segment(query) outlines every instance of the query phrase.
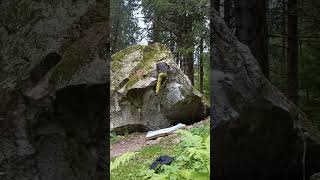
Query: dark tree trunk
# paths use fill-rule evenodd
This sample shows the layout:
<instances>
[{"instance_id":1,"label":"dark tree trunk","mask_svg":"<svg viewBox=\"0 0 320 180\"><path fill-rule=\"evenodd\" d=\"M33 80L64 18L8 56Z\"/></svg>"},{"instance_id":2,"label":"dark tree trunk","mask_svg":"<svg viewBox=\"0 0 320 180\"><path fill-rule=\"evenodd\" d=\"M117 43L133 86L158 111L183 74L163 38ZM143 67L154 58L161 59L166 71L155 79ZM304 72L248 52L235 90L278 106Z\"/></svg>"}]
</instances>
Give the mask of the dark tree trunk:
<instances>
[{"instance_id":1,"label":"dark tree trunk","mask_svg":"<svg viewBox=\"0 0 320 180\"><path fill-rule=\"evenodd\" d=\"M286 0L282 0L282 12L283 10L282 17L282 53L281 70L281 79L286 79L286 61L287 59L286 54L287 48L286 50L287 45L286 44L286 28L287 24L286 17L287 16L286 9L287 3L286 5ZM285 84L282 86L285 87L284 90L286 87L287 85Z\"/></svg>"},{"instance_id":2,"label":"dark tree trunk","mask_svg":"<svg viewBox=\"0 0 320 180\"><path fill-rule=\"evenodd\" d=\"M204 91L203 82L204 73L203 64L203 48L204 50L203 43L203 38L201 36L199 51L200 55L199 62L200 60L199 64L200 72L199 74L200 78L200 93L202 94L204 93L203 89Z\"/></svg>"},{"instance_id":3,"label":"dark tree trunk","mask_svg":"<svg viewBox=\"0 0 320 180\"><path fill-rule=\"evenodd\" d=\"M247 1L235 0L236 20L236 35L241 42L249 46L252 53L258 61L261 69L264 75L269 79L269 73L268 52L268 28L266 18L266 12L267 14L266 6L267 8L266 0L258 0L260 1L252 0L245 0Z\"/></svg>"},{"instance_id":4,"label":"dark tree trunk","mask_svg":"<svg viewBox=\"0 0 320 180\"><path fill-rule=\"evenodd\" d=\"M112 54L117 52L119 49L119 43L120 29L121 19L122 5L122 1L119 0L117 4L117 8L115 12L117 12L120 14L114 17L117 17L115 18L114 18L112 24L113 24L111 38L112 38L111 47L111 52Z\"/></svg>"},{"instance_id":5,"label":"dark tree trunk","mask_svg":"<svg viewBox=\"0 0 320 180\"><path fill-rule=\"evenodd\" d=\"M298 103L298 53L297 32L297 21L298 17L297 12L297 0L292 0L288 1L288 22L287 26L288 32L288 45L287 58L288 65L287 63L288 89L288 96L290 100L296 104Z\"/></svg>"},{"instance_id":6,"label":"dark tree trunk","mask_svg":"<svg viewBox=\"0 0 320 180\"><path fill-rule=\"evenodd\" d=\"M220 0L214 0L214 7L218 13L219 11L220 13Z\"/></svg>"},{"instance_id":7,"label":"dark tree trunk","mask_svg":"<svg viewBox=\"0 0 320 180\"><path fill-rule=\"evenodd\" d=\"M160 28L159 30L160 24L159 25L160 21L160 16L156 15L154 19L152 28L153 38L153 43L158 42L160 43Z\"/></svg>"},{"instance_id":8,"label":"dark tree trunk","mask_svg":"<svg viewBox=\"0 0 320 180\"><path fill-rule=\"evenodd\" d=\"M182 46L183 42L182 41L182 31L180 30L175 32L175 36L177 37L176 40L176 62L182 70L181 61L182 63L181 59L182 58L181 56L181 51L180 53Z\"/></svg>"},{"instance_id":9,"label":"dark tree trunk","mask_svg":"<svg viewBox=\"0 0 320 180\"><path fill-rule=\"evenodd\" d=\"M107 25L106 31L106 35L107 39L106 42L107 46L106 49L107 49L106 53L107 59L109 64L111 64L111 53L110 49L111 45L110 40L111 29L110 12L111 0L108 0L104 1L107 13L106 14L106 27ZM100 166L102 167L102 172L105 172L109 170L110 166L110 159L107 149L111 148L110 147L110 145L109 141L103 140L103 142L101 146L100 147L100 155L98 163L101 162L101 161L103 162L104 166ZM108 139L110 132L110 123L107 123L106 127L104 128L106 129L105 133L105 139ZM100 172L99 179L106 179L109 177L107 174L101 173L103 174L102 176ZM110 74L108 74L106 78L107 86L108 87L110 87ZM110 91L106 91L106 99L109 99L110 97ZM110 106L108 105L105 106L107 107L105 111L110 112ZM111 122L109 120L109 116L106 118L107 122ZM109 67L107 71L108 72L110 72L110 66L107 67ZM99 170L99 165L97 169ZM103 161L101 160L105 160L106 161Z\"/></svg>"},{"instance_id":10,"label":"dark tree trunk","mask_svg":"<svg viewBox=\"0 0 320 180\"><path fill-rule=\"evenodd\" d=\"M169 47L171 52L175 52L175 41L174 36L172 32L170 32L170 36Z\"/></svg>"},{"instance_id":11,"label":"dark tree trunk","mask_svg":"<svg viewBox=\"0 0 320 180\"><path fill-rule=\"evenodd\" d=\"M225 0L224 3L224 20L226 24L230 29L231 27L231 21L232 13L231 15L232 5L232 1L230 0Z\"/></svg>"},{"instance_id":12,"label":"dark tree trunk","mask_svg":"<svg viewBox=\"0 0 320 180\"><path fill-rule=\"evenodd\" d=\"M183 40L182 48L184 52L183 55L183 66L182 68L184 72L189 78L193 86L194 84L194 79L193 60L193 55L194 55L193 51L194 47L193 42L192 30L193 18L190 16L185 15L184 17L182 33L182 42Z\"/></svg>"}]
</instances>

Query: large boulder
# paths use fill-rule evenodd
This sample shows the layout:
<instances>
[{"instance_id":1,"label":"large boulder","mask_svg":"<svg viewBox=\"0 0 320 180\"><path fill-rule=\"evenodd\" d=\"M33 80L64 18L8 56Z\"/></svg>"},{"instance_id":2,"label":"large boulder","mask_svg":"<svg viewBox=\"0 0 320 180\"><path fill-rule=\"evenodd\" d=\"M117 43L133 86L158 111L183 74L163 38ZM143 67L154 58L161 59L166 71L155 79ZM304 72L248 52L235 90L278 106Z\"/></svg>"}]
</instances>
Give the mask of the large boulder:
<instances>
[{"instance_id":1,"label":"large boulder","mask_svg":"<svg viewBox=\"0 0 320 180\"><path fill-rule=\"evenodd\" d=\"M279 179L302 180L304 175L308 179L314 173L320 171L320 133L307 118L305 114L301 111L264 77L260 69L257 61L253 56L247 46L238 41L232 33L227 27L222 19L216 11L212 10L213 12L211 21L213 41L211 45L213 56L211 75L212 79L211 86L212 91L211 102L213 122L213 148L212 152L213 156L214 168L213 172L216 179L232 180L233 179L262 180Z\"/></svg>"},{"instance_id":2,"label":"large boulder","mask_svg":"<svg viewBox=\"0 0 320 180\"><path fill-rule=\"evenodd\" d=\"M107 37L106 14L103 2L92 0L66 1L62 0L52 1L12 0L14 1L1 1L0 6L0 131L0 179L6 180L19 179L25 180L34 179L46 179L50 180L63 179L106 179L106 170L100 165L99 155L105 157L104 148L106 120L105 122L106 95L108 91L107 80L109 70L108 65L108 50L106 44Z\"/></svg>"},{"instance_id":3,"label":"large boulder","mask_svg":"<svg viewBox=\"0 0 320 180\"><path fill-rule=\"evenodd\" d=\"M202 120L208 115L207 106L204 99L200 93L194 89L189 79L176 64L172 55L168 49L163 45L157 43L150 45L138 45L132 46L117 53L112 56L111 73L110 111L111 119L110 129L122 134L124 131L153 130L170 126L175 125L179 122L189 124ZM160 92L157 97L155 91L155 86L157 79L157 73L156 64L161 61L168 64L170 68L166 85Z\"/></svg>"}]
</instances>

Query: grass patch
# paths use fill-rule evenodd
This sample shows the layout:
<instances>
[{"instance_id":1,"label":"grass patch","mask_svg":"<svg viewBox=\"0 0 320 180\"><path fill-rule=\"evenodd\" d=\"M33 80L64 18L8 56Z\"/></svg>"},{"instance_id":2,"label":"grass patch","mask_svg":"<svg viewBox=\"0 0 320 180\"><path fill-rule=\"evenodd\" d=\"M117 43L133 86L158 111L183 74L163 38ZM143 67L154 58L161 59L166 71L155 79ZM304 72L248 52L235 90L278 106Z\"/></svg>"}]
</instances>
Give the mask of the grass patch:
<instances>
[{"instance_id":1,"label":"grass patch","mask_svg":"<svg viewBox=\"0 0 320 180\"><path fill-rule=\"evenodd\" d=\"M118 135L119 136L117 136L112 137L111 135L110 144L115 144L128 138L126 137L128 136L124 136Z\"/></svg>"},{"instance_id":2,"label":"grass patch","mask_svg":"<svg viewBox=\"0 0 320 180\"><path fill-rule=\"evenodd\" d=\"M141 170L145 169L147 170L155 159L159 156L164 155L175 156L175 150L177 146L176 144L172 144L171 146L166 146L160 143L160 144L149 146L140 150L138 154L131 160L122 165L116 170L111 173L111 180L135 180L139 178L140 169ZM114 161L115 157L111 160Z\"/></svg>"},{"instance_id":3,"label":"grass patch","mask_svg":"<svg viewBox=\"0 0 320 180\"><path fill-rule=\"evenodd\" d=\"M177 144L172 143L171 141L175 136L169 136L171 137L166 137L161 140L159 144L148 146L139 150L135 157L121 165L118 168L111 172L111 180L121 180L125 179L132 180L141 179L141 172L148 170L153 161L157 158L162 155L166 155L174 157L180 156L181 152L181 148L185 142L181 142ZM199 137L205 138L209 135L210 131L210 126L209 121L204 124L198 127L189 129L190 130L186 130L194 135L201 136ZM115 158L110 161L114 162Z\"/></svg>"},{"instance_id":4,"label":"grass patch","mask_svg":"<svg viewBox=\"0 0 320 180\"><path fill-rule=\"evenodd\" d=\"M127 131L123 134L125 135L117 135L116 133L112 132L110 136L110 144L115 144L121 141L131 138L132 136L136 136L138 134L136 133L129 134Z\"/></svg>"}]
</instances>

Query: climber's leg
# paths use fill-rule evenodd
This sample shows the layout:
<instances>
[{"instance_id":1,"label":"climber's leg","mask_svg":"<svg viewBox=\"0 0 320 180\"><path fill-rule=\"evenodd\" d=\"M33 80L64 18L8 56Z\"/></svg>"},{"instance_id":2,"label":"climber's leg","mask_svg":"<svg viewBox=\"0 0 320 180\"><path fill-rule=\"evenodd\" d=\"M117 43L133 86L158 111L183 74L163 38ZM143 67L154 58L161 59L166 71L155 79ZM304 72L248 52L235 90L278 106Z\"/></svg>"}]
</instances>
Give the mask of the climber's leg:
<instances>
[{"instance_id":1,"label":"climber's leg","mask_svg":"<svg viewBox=\"0 0 320 180\"><path fill-rule=\"evenodd\" d=\"M156 88L156 94L157 96L160 92L160 89L162 85L166 82L167 76L167 74L165 73L160 73L158 76L158 78Z\"/></svg>"},{"instance_id":2,"label":"climber's leg","mask_svg":"<svg viewBox=\"0 0 320 180\"><path fill-rule=\"evenodd\" d=\"M166 73L163 78L162 82L161 86L162 84L162 87L164 87L166 83L168 78Z\"/></svg>"}]
</instances>

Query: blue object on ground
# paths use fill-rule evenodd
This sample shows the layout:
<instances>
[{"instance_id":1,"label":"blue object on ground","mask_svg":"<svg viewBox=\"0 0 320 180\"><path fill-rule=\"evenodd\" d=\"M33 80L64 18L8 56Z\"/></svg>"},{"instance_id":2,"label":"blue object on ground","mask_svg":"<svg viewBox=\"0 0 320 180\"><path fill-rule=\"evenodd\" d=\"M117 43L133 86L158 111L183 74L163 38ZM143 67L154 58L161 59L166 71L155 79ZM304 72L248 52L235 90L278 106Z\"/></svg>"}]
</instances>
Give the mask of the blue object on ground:
<instances>
[{"instance_id":1,"label":"blue object on ground","mask_svg":"<svg viewBox=\"0 0 320 180\"><path fill-rule=\"evenodd\" d=\"M152 169L156 170L156 169L160 163L160 167L162 164L170 165L171 163L174 159L174 157L164 156L160 156L160 157L155 160L157 161L155 161L151 164L150 169Z\"/></svg>"}]
</instances>

